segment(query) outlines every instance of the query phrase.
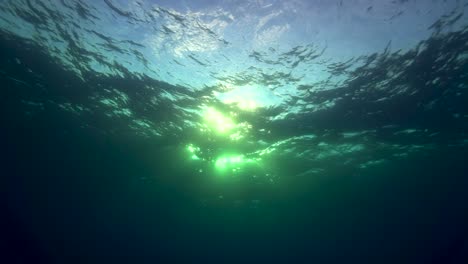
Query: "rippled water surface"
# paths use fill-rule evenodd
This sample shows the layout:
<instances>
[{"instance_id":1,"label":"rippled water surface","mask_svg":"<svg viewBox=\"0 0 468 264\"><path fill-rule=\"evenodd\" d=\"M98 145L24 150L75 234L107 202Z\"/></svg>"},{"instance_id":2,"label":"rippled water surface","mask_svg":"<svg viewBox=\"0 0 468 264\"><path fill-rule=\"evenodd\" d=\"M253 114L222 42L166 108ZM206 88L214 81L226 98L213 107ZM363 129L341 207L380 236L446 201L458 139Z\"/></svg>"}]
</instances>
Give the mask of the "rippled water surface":
<instances>
[{"instance_id":1,"label":"rippled water surface","mask_svg":"<svg viewBox=\"0 0 468 264\"><path fill-rule=\"evenodd\" d=\"M458 0L388 0L310 1L242 0L238 1L76 0L4 0L0 2L0 53L2 170L1 193L8 254L18 262L61 263L127 262L172 263L226 262L317 263L464 263L468 258L468 166L468 1Z\"/></svg>"}]
</instances>

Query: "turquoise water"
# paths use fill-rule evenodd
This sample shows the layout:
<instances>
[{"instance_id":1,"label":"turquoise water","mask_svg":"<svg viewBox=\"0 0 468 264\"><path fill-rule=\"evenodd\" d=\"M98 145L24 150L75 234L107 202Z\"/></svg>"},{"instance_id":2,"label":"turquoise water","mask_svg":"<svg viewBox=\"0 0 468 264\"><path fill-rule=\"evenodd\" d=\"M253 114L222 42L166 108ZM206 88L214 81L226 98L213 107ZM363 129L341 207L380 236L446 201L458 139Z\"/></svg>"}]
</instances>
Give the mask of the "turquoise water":
<instances>
[{"instance_id":1,"label":"turquoise water","mask_svg":"<svg viewBox=\"0 0 468 264\"><path fill-rule=\"evenodd\" d=\"M468 27L464 1L310 1L263 1L136 2L102 1L4 1L0 3L0 76L2 85L1 110L2 166L1 191L6 258L22 263L87 263L102 262L195 263L204 262L339 263L464 263L468 251L467 208L468 80Z\"/></svg>"}]
</instances>

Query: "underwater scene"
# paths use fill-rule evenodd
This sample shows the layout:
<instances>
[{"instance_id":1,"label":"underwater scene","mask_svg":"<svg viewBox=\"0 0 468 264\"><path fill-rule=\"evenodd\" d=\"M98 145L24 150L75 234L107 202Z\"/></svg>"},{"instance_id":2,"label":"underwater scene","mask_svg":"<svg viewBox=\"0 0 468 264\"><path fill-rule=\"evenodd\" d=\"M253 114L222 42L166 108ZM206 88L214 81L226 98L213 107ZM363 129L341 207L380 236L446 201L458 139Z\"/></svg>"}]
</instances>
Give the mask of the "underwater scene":
<instances>
[{"instance_id":1,"label":"underwater scene","mask_svg":"<svg viewBox=\"0 0 468 264\"><path fill-rule=\"evenodd\" d=\"M462 0L146 0L0 0L1 169L0 186L2 263L468 263L468 1Z\"/></svg>"}]
</instances>

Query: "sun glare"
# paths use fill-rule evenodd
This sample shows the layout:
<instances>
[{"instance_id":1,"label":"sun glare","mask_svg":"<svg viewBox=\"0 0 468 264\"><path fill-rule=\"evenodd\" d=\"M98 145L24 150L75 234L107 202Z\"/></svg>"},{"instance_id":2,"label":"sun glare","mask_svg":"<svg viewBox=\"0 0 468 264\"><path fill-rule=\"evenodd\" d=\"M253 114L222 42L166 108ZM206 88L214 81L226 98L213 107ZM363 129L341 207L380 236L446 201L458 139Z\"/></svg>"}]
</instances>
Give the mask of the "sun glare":
<instances>
[{"instance_id":1,"label":"sun glare","mask_svg":"<svg viewBox=\"0 0 468 264\"><path fill-rule=\"evenodd\" d=\"M225 115L218 111L213 108L209 107L211 108L207 108L204 114L204 119L207 125L212 129L221 134L227 133L231 130L236 127L235 123L234 122L230 117L226 117Z\"/></svg>"}]
</instances>

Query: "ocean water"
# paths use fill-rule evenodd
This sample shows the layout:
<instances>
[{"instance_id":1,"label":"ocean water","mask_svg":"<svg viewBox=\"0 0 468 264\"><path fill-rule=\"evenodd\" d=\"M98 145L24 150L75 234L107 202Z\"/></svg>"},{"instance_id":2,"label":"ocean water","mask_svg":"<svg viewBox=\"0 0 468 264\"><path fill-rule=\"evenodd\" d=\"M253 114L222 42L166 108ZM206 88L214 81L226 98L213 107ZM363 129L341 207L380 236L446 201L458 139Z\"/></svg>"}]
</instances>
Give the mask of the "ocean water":
<instances>
[{"instance_id":1,"label":"ocean water","mask_svg":"<svg viewBox=\"0 0 468 264\"><path fill-rule=\"evenodd\" d=\"M2 263L440 263L468 263L468 22L466 1L195 1L113 1L0 0L0 53L2 174L0 178Z\"/></svg>"}]
</instances>

